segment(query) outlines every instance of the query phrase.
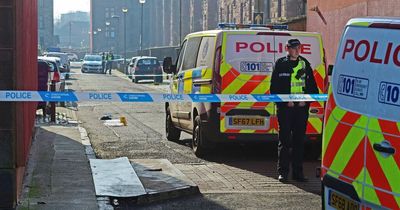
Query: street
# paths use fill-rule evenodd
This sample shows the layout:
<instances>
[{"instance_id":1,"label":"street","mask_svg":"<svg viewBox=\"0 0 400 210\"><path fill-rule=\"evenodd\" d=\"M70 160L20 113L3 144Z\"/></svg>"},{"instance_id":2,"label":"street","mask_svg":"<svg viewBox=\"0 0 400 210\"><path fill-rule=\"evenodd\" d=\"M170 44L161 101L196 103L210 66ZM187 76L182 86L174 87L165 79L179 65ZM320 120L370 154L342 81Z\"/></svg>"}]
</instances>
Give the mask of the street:
<instances>
[{"instance_id":1,"label":"street","mask_svg":"<svg viewBox=\"0 0 400 210\"><path fill-rule=\"evenodd\" d=\"M198 186L202 195L182 198L166 202L160 202L148 205L136 206L145 209L187 209L195 207L200 209L318 209L321 205L320 188L320 181L315 174L316 168L320 166L320 161L306 160L304 167L305 174L311 179L306 183L300 183L290 180L288 184L278 183L276 170L277 150L276 142L243 144L235 143L220 145L205 159L196 158L190 146L191 136L183 133L179 142L168 141L165 136L165 117L164 104L158 103L106 103L80 102L74 105L77 109L78 120L82 122L81 126L86 129L97 157L101 159L109 159L126 156L130 159L167 159L172 163ZM167 92L168 88L167 80L162 85L154 85L151 81L138 84L133 83L121 73L113 71L113 75L95 74L80 74L79 65L75 65L71 71L79 74L73 74L67 82L68 90L73 91L142 92L153 93ZM106 127L100 119L103 115L110 115L114 118L125 117L128 123L127 127ZM121 208L129 207L121 204Z\"/></svg>"}]
</instances>

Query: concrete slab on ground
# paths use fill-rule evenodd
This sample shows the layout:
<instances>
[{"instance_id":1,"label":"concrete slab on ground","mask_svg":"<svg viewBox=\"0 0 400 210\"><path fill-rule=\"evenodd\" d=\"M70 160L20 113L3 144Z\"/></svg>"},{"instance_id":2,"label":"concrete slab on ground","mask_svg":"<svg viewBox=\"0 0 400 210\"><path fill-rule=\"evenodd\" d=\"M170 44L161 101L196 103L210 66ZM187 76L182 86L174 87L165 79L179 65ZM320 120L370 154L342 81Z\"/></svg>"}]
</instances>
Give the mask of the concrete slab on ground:
<instances>
[{"instance_id":1,"label":"concrete slab on ground","mask_svg":"<svg viewBox=\"0 0 400 210\"><path fill-rule=\"evenodd\" d=\"M199 194L199 190L196 184L187 177L170 162L166 159L134 159L130 160L134 169L138 175L148 195L145 199L139 199L138 203L143 202L150 202L180 197L190 195Z\"/></svg>"},{"instance_id":2,"label":"concrete slab on ground","mask_svg":"<svg viewBox=\"0 0 400 210\"><path fill-rule=\"evenodd\" d=\"M90 164L92 171L93 178L96 192L96 196L106 196L124 198L141 196L147 194L142 184L137 175L130 164L128 158L124 157L110 160L102 159L90 159Z\"/></svg>"}]
</instances>

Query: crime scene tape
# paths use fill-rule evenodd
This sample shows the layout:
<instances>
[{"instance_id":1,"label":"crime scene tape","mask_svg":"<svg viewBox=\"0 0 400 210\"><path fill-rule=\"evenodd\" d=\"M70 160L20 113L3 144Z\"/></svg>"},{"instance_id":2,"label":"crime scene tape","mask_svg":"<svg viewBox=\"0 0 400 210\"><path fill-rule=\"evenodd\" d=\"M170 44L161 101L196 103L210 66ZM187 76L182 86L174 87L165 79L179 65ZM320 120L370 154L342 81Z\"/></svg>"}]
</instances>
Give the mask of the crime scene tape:
<instances>
[{"instance_id":1,"label":"crime scene tape","mask_svg":"<svg viewBox=\"0 0 400 210\"><path fill-rule=\"evenodd\" d=\"M298 102L305 101L303 102L323 101L327 100L327 94L309 94L287 95L284 94L280 95L250 94L172 94L150 93L139 93L117 92L57 92L35 91L4 91L0 91L0 101L7 102L85 102L89 101L96 102L173 102L290 102L288 101Z\"/></svg>"},{"instance_id":2,"label":"crime scene tape","mask_svg":"<svg viewBox=\"0 0 400 210\"><path fill-rule=\"evenodd\" d=\"M142 75L134 75L132 76L139 77L164 77L173 76L173 74L167 74L157 75L149 74L146 74ZM96 76L101 75L103 74L97 74L83 73L76 72L72 73L60 73L63 75L79 75L92 76ZM133 75L123 75L127 77L131 76Z\"/></svg>"}]
</instances>

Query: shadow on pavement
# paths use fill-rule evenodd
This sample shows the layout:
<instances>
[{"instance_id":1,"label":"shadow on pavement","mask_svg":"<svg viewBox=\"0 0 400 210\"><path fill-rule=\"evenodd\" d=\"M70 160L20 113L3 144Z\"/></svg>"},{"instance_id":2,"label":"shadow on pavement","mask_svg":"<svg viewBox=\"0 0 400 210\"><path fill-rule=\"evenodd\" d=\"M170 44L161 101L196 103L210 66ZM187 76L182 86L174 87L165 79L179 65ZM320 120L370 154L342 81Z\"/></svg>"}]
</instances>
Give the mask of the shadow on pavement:
<instances>
[{"instance_id":1,"label":"shadow on pavement","mask_svg":"<svg viewBox=\"0 0 400 210\"><path fill-rule=\"evenodd\" d=\"M17 209L96 209L97 205L92 178L87 158L85 154L83 145L79 142L80 138L79 133L76 128L56 126L43 126L38 129L36 137L31 148L29 161L24 186L24 192L21 200L21 204Z\"/></svg>"}]
</instances>

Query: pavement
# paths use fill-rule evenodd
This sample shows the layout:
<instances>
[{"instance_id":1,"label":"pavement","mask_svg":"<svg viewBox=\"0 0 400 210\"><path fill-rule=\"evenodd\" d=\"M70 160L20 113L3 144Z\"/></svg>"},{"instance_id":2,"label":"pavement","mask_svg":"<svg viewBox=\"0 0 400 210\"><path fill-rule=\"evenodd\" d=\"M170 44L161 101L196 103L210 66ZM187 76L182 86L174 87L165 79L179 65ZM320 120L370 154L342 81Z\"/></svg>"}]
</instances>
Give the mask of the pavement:
<instances>
[{"instance_id":1,"label":"pavement","mask_svg":"<svg viewBox=\"0 0 400 210\"><path fill-rule=\"evenodd\" d=\"M22 198L18 209L98 209L91 172L85 152L84 147L81 142L80 134L77 127L72 127L48 124L50 125L37 127L36 131L36 135L32 145L24 186Z\"/></svg>"}]
</instances>

